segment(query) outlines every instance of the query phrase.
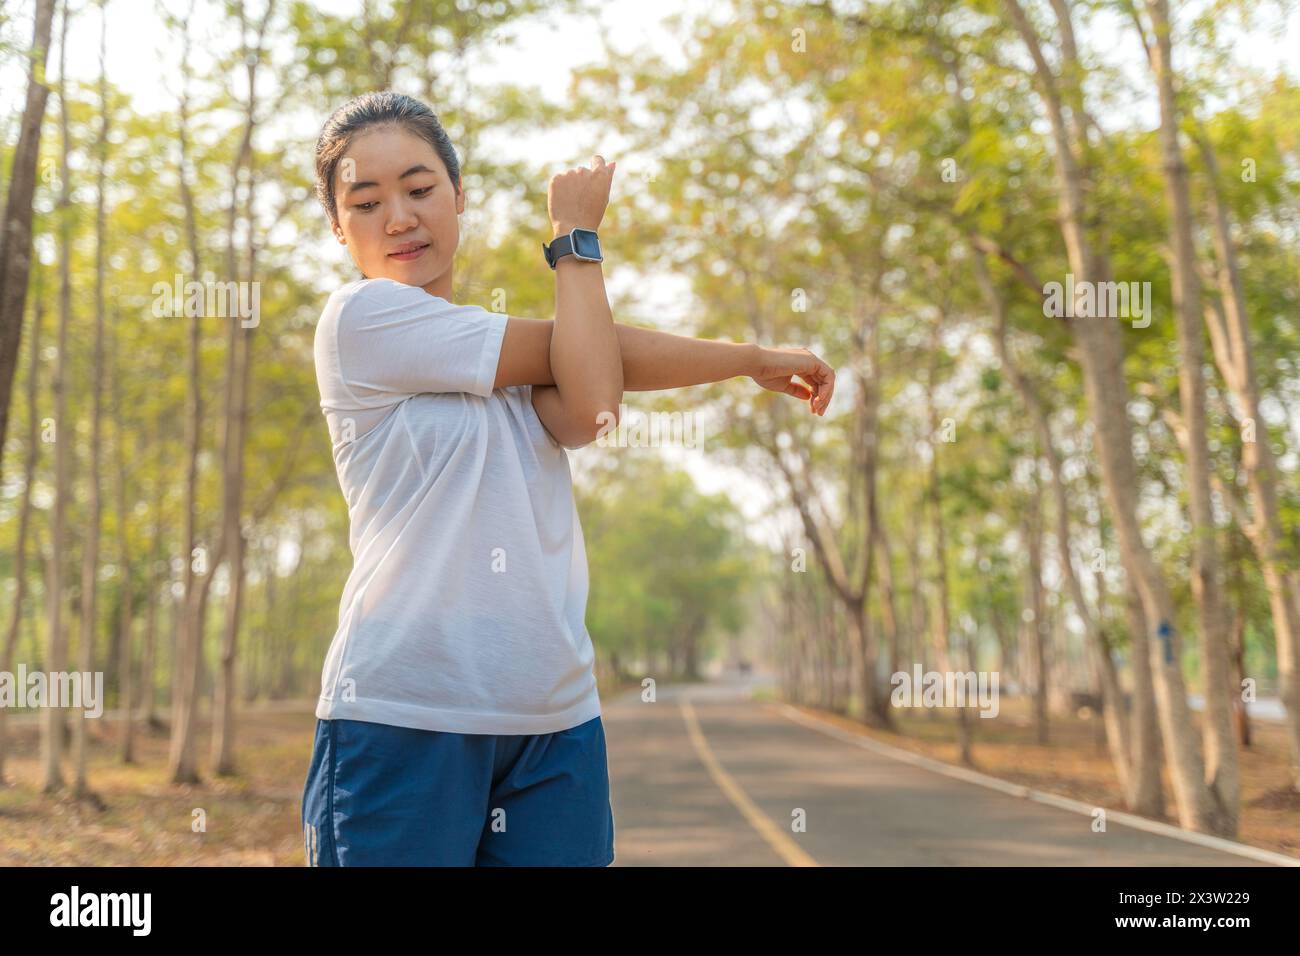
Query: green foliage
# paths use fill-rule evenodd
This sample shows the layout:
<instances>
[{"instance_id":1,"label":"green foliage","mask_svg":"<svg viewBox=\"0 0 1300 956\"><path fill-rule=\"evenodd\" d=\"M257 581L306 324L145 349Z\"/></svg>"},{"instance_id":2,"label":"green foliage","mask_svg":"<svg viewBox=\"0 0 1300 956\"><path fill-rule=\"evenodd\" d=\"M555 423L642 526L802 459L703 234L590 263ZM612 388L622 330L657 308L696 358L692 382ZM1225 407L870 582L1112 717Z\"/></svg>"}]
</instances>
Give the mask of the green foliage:
<instances>
[{"instance_id":1,"label":"green foliage","mask_svg":"<svg viewBox=\"0 0 1300 956\"><path fill-rule=\"evenodd\" d=\"M250 218L230 201L246 194L231 173L240 142L243 64L233 17L191 53L189 179L199 262L192 261L180 186L177 111L140 112L112 82L103 105L93 81L67 84L71 204L60 211L60 100L51 95L42 138L34 222L38 265L29 288L28 336L39 309L45 350L53 349L63 262L71 280L66 374L74 547L59 556L75 603L85 508L95 296L95 140L103 107L115 132L106 155L105 303L116 402L105 435L110 490L121 446L128 514L104 498L105 559L114 565L120 524L139 608L183 560L189 321L152 315L155 283L197 271L227 272L227 248L255 235L263 320L256 330L243 489L253 567L245 633L279 635L253 655L249 679L261 689L311 685L348 566L347 519L319 409L312 365L313 325L326 296L351 265L329 240L311 182L310 130L356 93L387 85L433 102L461 155L470 199L456 265L457 298L527 317L552 314L555 277L538 266L551 162L497 154L492 137L568 136L574 162L618 144L621 176L604 231L609 258L639 279L611 295L616 319L707 337L814 349L840 371L830 416L815 420L744 381L656 395L657 407L705 409L721 423L709 463L773 477L774 511L793 515L778 460L813 477L816 515L853 581L860 579L868 530L863 393L870 393L878 520L894 545L892 570L905 629L933 614L937 568L947 569L954 623L988 652L1012 639L1026 594L1025 515L1043 492L1043 553L1055 563L1054 520L1039 436L996 346L993 310L972 269L976 248L985 249L995 291L1006 302L1009 355L1040 396L1063 462L1077 565L1100 546L1109 557L1101 607L1123 647L1122 574L1098 469L1078 351L1065 321L1043 314L1042 285L1066 277L1053 144L1020 40L997 1L896 0L851 6L737 1L723 18L689 10L676 20L676 49L613 50L576 71L563 99L508 82L467 89L464 65L510 44L512 32L595 4L373 3L331 13L303 0L282 6L270 30L292 42L262 55L252 167L257 189ZM1300 507L1295 428L1287 411L1300 405L1299 87L1292 76L1229 68L1230 35L1211 17L1181 27L1185 136L1208 306L1217 298L1208 214L1210 175L1192 137L1205 133L1219 162L1217 185L1232 222L1267 421L1258 424L1282 465L1281 509L1287 560L1295 566ZM743 596L765 580L754 544L727 496L706 496L647 449L583 451L600 463L579 495L592 581L587 625L602 652L633 659L706 657L720 636L747 628ZM1186 463L1165 414L1180 407L1162 162L1156 135L1132 104L1152 95L1142 64L1125 70L1095 46L1107 4L1072 4L1088 69L1090 238L1106 252L1116 280L1151 282L1152 325L1123 331L1143 522L1191 631L1190 542L1182 532ZM24 348L13 393L0 508L0 575L13 572L23 465L34 459L34 515L22 649L38 650L44 603L39 581L55 481L52 444L28 441L27 422L52 416L51 355L31 364ZM214 543L222 513L221 432L228 327L205 319L198 342L204 416L196 507L201 541ZM1259 662L1275 646L1264 584L1235 517L1220 513L1233 607L1246 614L1247 658ZM1218 372L1209 367L1209 445L1217 476L1243 488L1241 428ZM0 67L16 66L27 26L0 13ZM687 289L665 317L653 292L670 277ZM931 456L938 455L938 516L925 505ZM9 170L18 123L7 117L0 161ZM106 646L120 576L100 608ZM283 541L303 546L292 570L277 560ZM934 435L930 414L955 429L951 442ZM878 564L868 612L882 614ZM1029 4L1046 38L1050 9ZM32 374L40 387L34 408L25 395Z\"/></svg>"},{"instance_id":2,"label":"green foliage","mask_svg":"<svg viewBox=\"0 0 1300 956\"><path fill-rule=\"evenodd\" d=\"M745 582L754 576L754 545L745 537L742 518L726 495L702 495L685 473L670 469L647 449L610 447L599 452L609 458L595 474L591 487L581 489L579 505L591 577L587 625L600 653L610 652L626 662L635 659L647 662L662 654L687 655L692 647L702 663L712 640L741 629Z\"/></svg>"}]
</instances>

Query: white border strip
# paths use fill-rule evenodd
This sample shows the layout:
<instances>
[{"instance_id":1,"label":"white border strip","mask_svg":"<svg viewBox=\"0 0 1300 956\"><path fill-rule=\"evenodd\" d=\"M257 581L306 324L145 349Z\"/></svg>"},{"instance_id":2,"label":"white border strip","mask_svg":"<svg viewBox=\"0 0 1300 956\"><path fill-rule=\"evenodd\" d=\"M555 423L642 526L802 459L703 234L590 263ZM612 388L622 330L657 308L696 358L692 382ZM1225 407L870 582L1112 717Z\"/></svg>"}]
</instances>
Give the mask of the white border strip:
<instances>
[{"instance_id":1,"label":"white border strip","mask_svg":"<svg viewBox=\"0 0 1300 956\"><path fill-rule=\"evenodd\" d=\"M953 765L886 744L866 736L853 734L823 720L809 715L786 703L773 701L774 705L782 715L795 722L872 751L940 774L1018 797L1086 815L1092 816L1097 807L1070 798L1002 780L970 769ZM1299 867L1300 859L1218 837L1192 831L1118 810L1105 808L1106 819L1137 829L1193 844L1280 866Z\"/></svg>"}]
</instances>

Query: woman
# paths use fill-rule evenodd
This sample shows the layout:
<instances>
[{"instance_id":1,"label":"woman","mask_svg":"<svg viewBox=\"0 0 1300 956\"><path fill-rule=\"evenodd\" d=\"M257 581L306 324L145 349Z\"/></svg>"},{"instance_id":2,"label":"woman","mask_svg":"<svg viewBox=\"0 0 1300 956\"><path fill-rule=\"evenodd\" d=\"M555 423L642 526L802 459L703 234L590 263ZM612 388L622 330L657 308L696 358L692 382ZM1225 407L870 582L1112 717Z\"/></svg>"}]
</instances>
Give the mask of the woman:
<instances>
[{"instance_id":1,"label":"woman","mask_svg":"<svg viewBox=\"0 0 1300 956\"><path fill-rule=\"evenodd\" d=\"M452 267L465 200L456 153L432 110L412 98L386 91L363 95L338 109L324 126L316 150L317 191L334 233L362 274L330 295L316 331L314 361L340 485L348 504L354 566L343 590L338 628L324 663L313 754L304 790L302 818L308 865L608 865L614 858L614 827L592 644L584 623L588 584L586 557L565 448L586 446L614 423L624 391L672 388L750 375L763 387L808 400L810 411L823 415L833 389L834 371L806 350L700 340L612 323L600 262L564 255L541 261L556 271L555 321L521 318L453 302ZM549 181L548 209L556 237L600 226L616 166L598 157Z\"/></svg>"}]
</instances>

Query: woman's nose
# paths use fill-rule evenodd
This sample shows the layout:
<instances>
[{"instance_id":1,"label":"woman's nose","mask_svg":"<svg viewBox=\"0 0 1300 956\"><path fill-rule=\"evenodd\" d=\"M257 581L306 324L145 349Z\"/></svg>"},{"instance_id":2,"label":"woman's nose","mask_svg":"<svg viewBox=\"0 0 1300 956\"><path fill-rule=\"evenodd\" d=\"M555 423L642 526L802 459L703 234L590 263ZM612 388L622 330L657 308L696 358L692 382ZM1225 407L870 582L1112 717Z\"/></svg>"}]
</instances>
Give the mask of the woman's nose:
<instances>
[{"instance_id":1,"label":"woman's nose","mask_svg":"<svg viewBox=\"0 0 1300 956\"><path fill-rule=\"evenodd\" d=\"M388 232L393 233L405 231L415 225L416 219L413 211L404 203L400 201L389 206L390 216L387 225Z\"/></svg>"}]
</instances>

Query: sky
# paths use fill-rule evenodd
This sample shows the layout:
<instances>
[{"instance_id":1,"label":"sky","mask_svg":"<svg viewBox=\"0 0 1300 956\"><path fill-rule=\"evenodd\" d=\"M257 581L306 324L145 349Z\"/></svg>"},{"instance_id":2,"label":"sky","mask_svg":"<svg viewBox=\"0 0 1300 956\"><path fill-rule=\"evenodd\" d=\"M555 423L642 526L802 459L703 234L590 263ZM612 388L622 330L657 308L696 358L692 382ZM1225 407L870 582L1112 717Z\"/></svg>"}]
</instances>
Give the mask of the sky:
<instances>
[{"instance_id":1,"label":"sky","mask_svg":"<svg viewBox=\"0 0 1300 956\"><path fill-rule=\"evenodd\" d=\"M717 10L720 5L693 0L610 0L600 6L599 17L567 16L534 21L520 31L516 45L473 66L470 79L487 83L515 82L524 85L540 85L550 99L568 87L564 69L601 56L601 37L606 35L612 47L623 52L645 43L670 60L680 48L662 21L681 10ZM130 94L138 110L159 111L175 109L180 48L157 17L154 0L108 0L107 67L111 81ZM719 466L708 454L706 439L704 450L673 449L670 457L688 469L705 492L726 491L752 520L765 511L772 490L740 471ZM1300 48L1300 12L1283 19L1274 15L1275 3L1260 0L1258 8L1266 26L1240 39L1236 47L1238 61L1261 69L1289 63L1295 71L1295 50ZM615 263L609 263L605 270L612 295L631 281L638 281L639 313L659 317L670 330L690 313L685 281L661 275L648 282L619 271ZM69 44L69 76L91 81L97 77L100 39L99 12L90 0L82 0L75 8ZM517 157L549 160L557 171L587 158L572 156L572 133L544 131L520 141L486 140L485 146ZM1145 70L1146 66L1130 29L1123 22L1101 22L1085 42L1125 69ZM0 67L0 113L10 125L3 132L10 140L25 84L16 62ZM7 34L13 41L30 39L32 2L9 5ZM202 50L202 36L211 35L215 3L200 0L191 28ZM304 140L311 142L319 131L320 117L285 117L283 122L298 123ZM338 13L358 8L359 0L317 0L321 10ZM653 393L629 393L629 406L653 411ZM757 536L774 545L779 539L772 525L754 524ZM610 452L592 447L571 453L576 472L581 470L583 456ZM320 248L322 255L342 256L344 251L325 235ZM607 160L619 158L616 142L598 146ZM1134 102L1133 111L1153 115L1153 103ZM181 0L166 0L166 8L180 12L188 6ZM635 163L623 163L618 172L636 173ZM254 17L263 7L254 0L250 5ZM587 58L573 51L591 51Z\"/></svg>"}]
</instances>

